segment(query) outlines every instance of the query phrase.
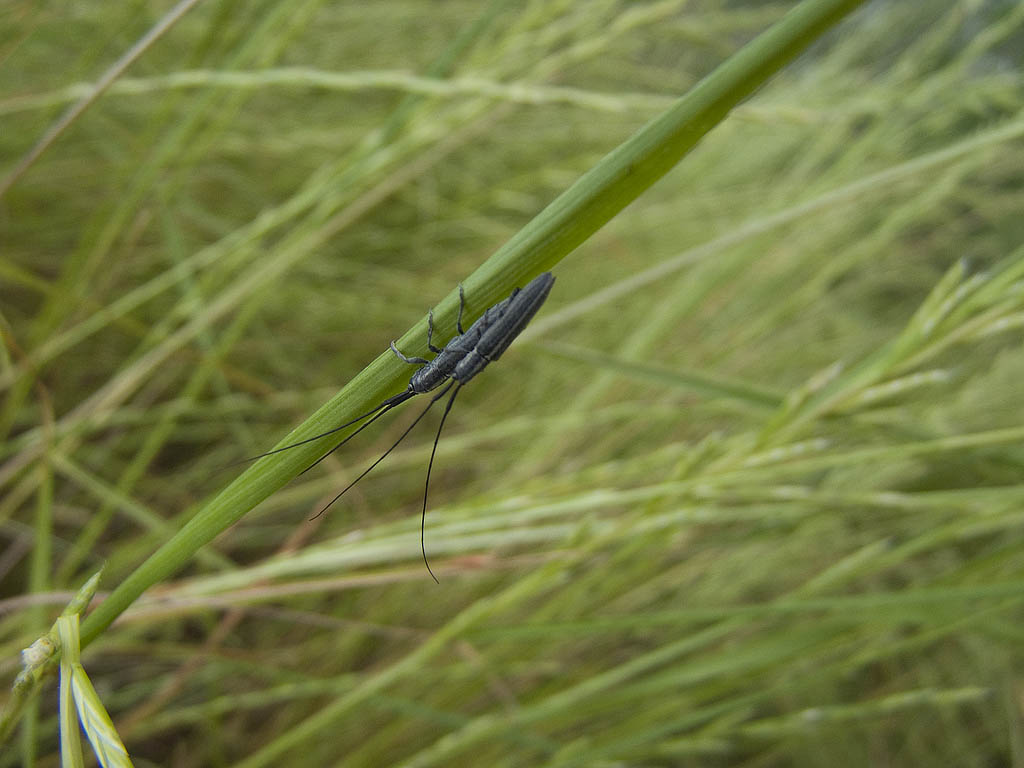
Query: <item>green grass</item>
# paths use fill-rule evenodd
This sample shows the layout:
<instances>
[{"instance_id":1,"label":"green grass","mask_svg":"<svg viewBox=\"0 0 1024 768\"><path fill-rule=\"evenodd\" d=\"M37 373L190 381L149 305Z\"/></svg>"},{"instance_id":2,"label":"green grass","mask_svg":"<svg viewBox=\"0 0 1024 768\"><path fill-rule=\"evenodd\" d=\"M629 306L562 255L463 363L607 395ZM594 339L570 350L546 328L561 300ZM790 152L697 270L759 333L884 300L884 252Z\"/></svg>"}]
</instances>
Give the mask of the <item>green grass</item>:
<instances>
[{"instance_id":1,"label":"green grass","mask_svg":"<svg viewBox=\"0 0 1024 768\"><path fill-rule=\"evenodd\" d=\"M0 659L13 682L19 658L102 563L101 603L83 618L81 666L136 765L708 765L1014 764L1024 762L1018 674L1024 580L1022 405L1024 298L1022 8L1014 2L877 2L858 10L728 116L729 109L857 2L815 0L748 47L795 3L651 3L200 3L137 59L0 197L0 519L5 537ZM411 354L425 349L425 309L436 305L442 339L451 333L461 280L472 317L534 274L558 264L551 300L516 345L461 394L437 453L426 539L439 587L420 562L418 508L434 418L324 517L307 519L399 435L413 413L398 414L291 484L316 447L273 456L242 472L217 467L333 425L402 387L410 371L382 349L396 336ZM73 17L27 2L0 11L0 176L15 168L45 131L170 7L85 5ZM54 685L18 700L21 735L0 752L0 765L53 764L61 746Z\"/></svg>"}]
</instances>

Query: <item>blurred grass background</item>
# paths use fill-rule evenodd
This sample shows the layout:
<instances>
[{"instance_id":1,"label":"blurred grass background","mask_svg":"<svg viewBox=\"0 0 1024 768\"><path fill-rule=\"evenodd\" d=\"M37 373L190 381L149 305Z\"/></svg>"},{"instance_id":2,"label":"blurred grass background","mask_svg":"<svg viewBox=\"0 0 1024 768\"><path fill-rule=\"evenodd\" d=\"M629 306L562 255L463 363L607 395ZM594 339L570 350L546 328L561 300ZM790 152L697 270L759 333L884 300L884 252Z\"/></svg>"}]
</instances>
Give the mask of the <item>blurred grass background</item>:
<instances>
[{"instance_id":1,"label":"blurred grass background","mask_svg":"<svg viewBox=\"0 0 1024 768\"><path fill-rule=\"evenodd\" d=\"M323 518L307 519L399 435L412 412L397 415L267 501L203 552L191 569L148 593L82 657L136 765L1023 765L1021 617L1024 600L1024 414L1020 405L1024 360L1024 155L1024 5L1008 0L874 0L727 119L660 183L557 267L554 294L523 338L459 397L437 454L426 537L439 588L420 562L418 506L435 417ZM0 670L13 679L20 650L47 628L75 588L105 562L102 590L114 587L233 476L216 468L269 446L306 417L588 168L793 4L714 0L644 2L445 3L269 1L202 3L179 21L0 198L0 522ZM0 11L0 176L10 171L69 104L169 9L170 3L11 3ZM56 714L45 691L0 765L56 764ZM450 78L423 78L448 51Z\"/></svg>"}]
</instances>

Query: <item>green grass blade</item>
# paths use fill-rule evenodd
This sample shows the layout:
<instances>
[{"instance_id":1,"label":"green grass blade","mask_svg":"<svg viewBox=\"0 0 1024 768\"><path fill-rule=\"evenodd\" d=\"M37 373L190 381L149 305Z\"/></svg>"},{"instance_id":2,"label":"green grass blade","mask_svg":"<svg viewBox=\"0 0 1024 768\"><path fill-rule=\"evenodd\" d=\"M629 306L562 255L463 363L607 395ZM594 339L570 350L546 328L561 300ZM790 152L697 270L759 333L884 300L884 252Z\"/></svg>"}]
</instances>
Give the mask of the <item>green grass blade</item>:
<instances>
[{"instance_id":1,"label":"green grass blade","mask_svg":"<svg viewBox=\"0 0 1024 768\"><path fill-rule=\"evenodd\" d=\"M514 287L556 263L665 174L738 104L863 0L807 0L725 62L674 105L609 154L523 228L465 281L470 321ZM82 628L83 646L92 641L145 590L182 568L202 547L294 477L321 453L323 446L318 442L260 460L222 491L175 535L114 590L108 599L84 621ZM383 353L333 398L277 445L298 442L352 418L398 390L409 369L389 353ZM401 337L400 346L413 355L425 350L426 318ZM454 290L436 309L438 329L444 332L453 327L458 294Z\"/></svg>"},{"instance_id":2,"label":"green grass blade","mask_svg":"<svg viewBox=\"0 0 1024 768\"><path fill-rule=\"evenodd\" d=\"M132 764L125 748L108 714L92 684L80 660L79 615L75 613L58 619L56 628L61 644L61 718L62 758L66 764L83 765L82 760L78 727L80 721L100 763L105 768L129 768Z\"/></svg>"}]
</instances>

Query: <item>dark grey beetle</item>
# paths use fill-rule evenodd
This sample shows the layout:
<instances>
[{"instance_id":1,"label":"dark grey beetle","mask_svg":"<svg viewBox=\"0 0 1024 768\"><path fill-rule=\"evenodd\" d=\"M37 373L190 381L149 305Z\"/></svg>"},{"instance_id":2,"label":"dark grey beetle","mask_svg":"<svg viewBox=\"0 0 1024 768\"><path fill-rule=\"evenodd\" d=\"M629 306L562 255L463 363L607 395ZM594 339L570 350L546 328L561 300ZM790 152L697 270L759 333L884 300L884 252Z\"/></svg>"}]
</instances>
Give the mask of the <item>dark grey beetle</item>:
<instances>
[{"instance_id":1,"label":"dark grey beetle","mask_svg":"<svg viewBox=\"0 0 1024 768\"><path fill-rule=\"evenodd\" d=\"M428 348L437 355L433 360L406 357L391 341L391 350L405 362L422 366L411 378L407 393L422 394L431 391L450 379L464 384L485 368L488 363L498 359L534 316L546 299L554 282L554 275L544 272L522 289L516 287L508 298L489 308L466 332L461 324L464 307L464 294L460 284L460 307L457 323L458 334L442 349L432 345L433 316L432 309L428 316Z\"/></svg>"},{"instance_id":2,"label":"dark grey beetle","mask_svg":"<svg viewBox=\"0 0 1024 768\"><path fill-rule=\"evenodd\" d=\"M346 423L308 439L248 459L254 460L305 444L337 432L372 416L368 421L328 451L303 472L317 465L387 412L413 397L430 392L444 385L417 417L388 450L318 512L317 517L339 499L394 450L439 399L451 390L433 445L426 478L421 519L421 548L427 569L436 582L425 553L425 516L430 474L440 434L448 414L460 389L491 362L497 360L535 315L547 298L555 279L551 273L546 272L539 275L524 287L514 289L509 297L491 307L466 330L462 329L462 318L465 304L462 286L459 287L460 307L457 322L458 334L441 349L433 345L433 310L428 315L428 348L436 354L432 360L406 356L391 342L391 350L404 362L421 366L410 379L407 390L385 400L366 413Z\"/></svg>"}]
</instances>

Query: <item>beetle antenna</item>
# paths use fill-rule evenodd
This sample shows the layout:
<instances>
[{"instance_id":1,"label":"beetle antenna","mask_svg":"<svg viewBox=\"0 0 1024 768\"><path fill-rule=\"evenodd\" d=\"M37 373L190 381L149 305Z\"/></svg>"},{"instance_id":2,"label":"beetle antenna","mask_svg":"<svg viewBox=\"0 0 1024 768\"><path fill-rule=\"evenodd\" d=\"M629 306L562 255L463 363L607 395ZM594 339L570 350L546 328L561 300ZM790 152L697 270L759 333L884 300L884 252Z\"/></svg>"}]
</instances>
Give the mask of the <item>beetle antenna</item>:
<instances>
[{"instance_id":1,"label":"beetle antenna","mask_svg":"<svg viewBox=\"0 0 1024 768\"><path fill-rule=\"evenodd\" d=\"M433 463L440 435L447 417L453 405L455 398L462 386L461 384L455 388L446 404L434 441L427 472L425 485L421 518L421 550L424 562L428 571L435 582L440 583L430 567L425 550L425 518L430 476Z\"/></svg>"},{"instance_id":2,"label":"beetle antenna","mask_svg":"<svg viewBox=\"0 0 1024 768\"><path fill-rule=\"evenodd\" d=\"M371 410L352 420L336 427L306 439L250 457L238 460L225 465L221 469L225 469L247 463L297 447L317 440L321 438L339 431L375 414L374 419L381 415L382 409L388 410L403 402L416 394L410 388L398 394L385 400Z\"/></svg>"},{"instance_id":3,"label":"beetle antenna","mask_svg":"<svg viewBox=\"0 0 1024 768\"><path fill-rule=\"evenodd\" d=\"M436 402L450 390L455 382L451 381L437 394L433 397L426 407L392 445L388 450L339 493L316 514L311 519L315 519L321 515L390 454L405 438Z\"/></svg>"},{"instance_id":4,"label":"beetle antenna","mask_svg":"<svg viewBox=\"0 0 1024 768\"><path fill-rule=\"evenodd\" d=\"M363 424L357 429L338 443L314 462L305 468L300 474L304 474L315 467L365 429L371 425L378 419L385 414L396 407L396 406L405 399L392 403L378 411L374 416ZM413 396L412 390L408 390L411 394L408 396Z\"/></svg>"}]
</instances>

